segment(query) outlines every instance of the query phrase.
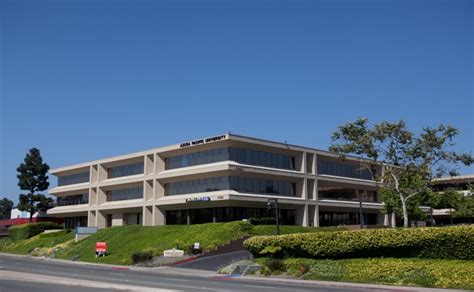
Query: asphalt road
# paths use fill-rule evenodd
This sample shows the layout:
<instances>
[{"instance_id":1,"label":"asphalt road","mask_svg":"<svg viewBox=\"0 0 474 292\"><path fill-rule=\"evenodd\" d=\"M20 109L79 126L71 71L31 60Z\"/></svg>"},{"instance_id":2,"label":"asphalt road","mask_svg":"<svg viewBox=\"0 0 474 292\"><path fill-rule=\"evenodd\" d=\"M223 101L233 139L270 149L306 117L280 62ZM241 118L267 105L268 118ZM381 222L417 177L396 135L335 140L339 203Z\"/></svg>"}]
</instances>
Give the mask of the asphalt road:
<instances>
[{"instance_id":1,"label":"asphalt road","mask_svg":"<svg viewBox=\"0 0 474 292\"><path fill-rule=\"evenodd\" d=\"M321 285L314 285L266 282L255 280L242 280L237 278L215 277L206 277L193 275L193 273L199 274L197 270L188 270L179 274L160 273L159 270L151 271L136 271L123 268L116 268L109 266L92 266L60 261L53 261L27 257L22 257L0 254L0 291L98 291L109 290L146 291L257 291L261 292L268 291L276 292L283 291L290 291L294 292L305 291L365 291L365 289L350 287L336 287Z\"/></svg>"},{"instance_id":2,"label":"asphalt road","mask_svg":"<svg viewBox=\"0 0 474 292\"><path fill-rule=\"evenodd\" d=\"M248 260L252 259L251 253L246 250L242 251L239 251L218 255L200 258L180 264L174 266L178 267L190 269L194 269L212 271L217 271L222 268L228 265L238 261L244 260Z\"/></svg>"}]
</instances>

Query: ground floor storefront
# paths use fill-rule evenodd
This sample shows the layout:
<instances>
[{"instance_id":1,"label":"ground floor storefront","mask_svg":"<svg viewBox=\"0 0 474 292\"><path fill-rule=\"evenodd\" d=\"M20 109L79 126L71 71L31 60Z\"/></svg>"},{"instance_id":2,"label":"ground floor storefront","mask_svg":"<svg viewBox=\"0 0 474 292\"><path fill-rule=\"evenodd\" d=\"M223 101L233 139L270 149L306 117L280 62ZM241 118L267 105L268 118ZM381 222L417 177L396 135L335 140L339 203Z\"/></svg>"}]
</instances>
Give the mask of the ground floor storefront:
<instances>
[{"instance_id":1,"label":"ground floor storefront","mask_svg":"<svg viewBox=\"0 0 474 292\"><path fill-rule=\"evenodd\" d=\"M65 228L71 229L76 227L95 226L101 228L106 228L115 226L138 225L154 226L165 225L187 225L220 222L225 222L267 218L272 219L276 218L276 210L267 208L262 204L254 206L222 206L198 208L173 208L168 210L158 206L148 206L140 208L105 210L96 210L74 216L64 217ZM289 225L316 226L324 227L329 226L357 226L361 224L361 217L363 225L383 225L385 215L379 210L371 209L319 207L314 205L308 206L294 206L284 205L278 209L280 225ZM159 212L160 220L156 219Z\"/></svg>"}]
</instances>

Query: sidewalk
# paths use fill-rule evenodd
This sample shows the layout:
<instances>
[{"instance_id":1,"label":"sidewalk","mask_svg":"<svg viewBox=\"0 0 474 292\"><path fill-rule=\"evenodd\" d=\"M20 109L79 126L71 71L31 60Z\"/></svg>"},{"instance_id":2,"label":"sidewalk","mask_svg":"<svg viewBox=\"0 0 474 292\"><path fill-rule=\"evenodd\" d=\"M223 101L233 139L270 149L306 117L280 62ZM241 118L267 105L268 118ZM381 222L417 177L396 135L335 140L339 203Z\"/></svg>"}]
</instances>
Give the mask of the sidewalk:
<instances>
[{"instance_id":1,"label":"sidewalk","mask_svg":"<svg viewBox=\"0 0 474 292\"><path fill-rule=\"evenodd\" d=\"M322 281L314 280L307 280L284 278L270 277L242 276L232 277L241 280L246 280L279 283L298 284L320 286L326 286L342 288L363 288L372 290L377 291L385 290L386 291L397 291L424 292L433 291L454 292L465 291L467 290L453 289L430 288L407 286L384 285L378 284L351 283L349 282Z\"/></svg>"}]
</instances>

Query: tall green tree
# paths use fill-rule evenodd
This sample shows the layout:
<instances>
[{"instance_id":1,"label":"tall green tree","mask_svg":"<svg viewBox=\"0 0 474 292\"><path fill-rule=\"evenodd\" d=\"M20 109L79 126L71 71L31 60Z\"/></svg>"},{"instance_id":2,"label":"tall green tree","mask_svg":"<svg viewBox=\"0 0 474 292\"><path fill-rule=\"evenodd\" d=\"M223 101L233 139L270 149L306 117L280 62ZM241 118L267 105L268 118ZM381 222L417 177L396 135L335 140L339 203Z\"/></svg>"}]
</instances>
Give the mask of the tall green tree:
<instances>
[{"instance_id":1,"label":"tall green tree","mask_svg":"<svg viewBox=\"0 0 474 292\"><path fill-rule=\"evenodd\" d=\"M32 148L26 155L23 163L21 163L17 169L18 174L17 177L19 181L18 184L19 188L27 192L26 194L20 194L19 199L18 209L22 211L27 211L31 214L29 218L31 223L34 214L39 211L45 211L54 206L52 198L47 198L44 194L38 193L48 189L49 185L47 173L49 169L48 165L44 163L39 150L36 148Z\"/></svg>"},{"instance_id":2,"label":"tall green tree","mask_svg":"<svg viewBox=\"0 0 474 292\"><path fill-rule=\"evenodd\" d=\"M12 201L7 198L4 198L0 200L0 219L10 219L11 215L11 211L13 207L14 204L13 201Z\"/></svg>"},{"instance_id":3,"label":"tall green tree","mask_svg":"<svg viewBox=\"0 0 474 292\"><path fill-rule=\"evenodd\" d=\"M425 127L418 135L408 129L403 120L394 123L385 121L370 126L367 118L360 118L353 122L349 122L339 127L332 135L332 144L329 150L338 154L343 157L349 154L354 154L366 158L368 162L362 164L371 171L375 179L379 180L386 194L397 197L401 210L405 227L408 227L408 205L418 196L424 195L429 188L433 178L442 176L447 174L456 175L457 165L461 163L465 165L471 165L474 161L473 157L469 154L453 151L455 145L454 140L459 133L457 129L450 126L440 125L436 127ZM386 208L398 208L395 204Z\"/></svg>"}]
</instances>

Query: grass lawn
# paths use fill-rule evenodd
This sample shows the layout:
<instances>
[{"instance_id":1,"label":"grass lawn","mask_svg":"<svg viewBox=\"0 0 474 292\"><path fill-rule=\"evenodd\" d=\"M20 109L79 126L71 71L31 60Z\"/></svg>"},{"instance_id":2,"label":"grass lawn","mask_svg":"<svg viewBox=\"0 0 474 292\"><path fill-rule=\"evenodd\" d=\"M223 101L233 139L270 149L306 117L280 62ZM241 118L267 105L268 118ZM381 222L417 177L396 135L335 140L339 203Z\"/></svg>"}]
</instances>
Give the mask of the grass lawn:
<instances>
[{"instance_id":1,"label":"grass lawn","mask_svg":"<svg viewBox=\"0 0 474 292\"><path fill-rule=\"evenodd\" d=\"M187 248L195 242L200 242L203 249L209 249L228 242L245 236L260 235L271 235L275 233L275 226L254 226L246 222L236 221L236 222L189 225L141 226L137 225L120 227L114 227L102 230L59 253L57 257L65 259L71 259L90 262L99 262L104 263L128 265L132 263L131 257L134 252L147 250L152 251L154 255L160 255L163 251L177 246L181 249L187 250ZM318 228L295 226L281 226L281 233L311 232L341 230L333 228ZM95 243L99 241L106 241L109 254L105 257L95 259Z\"/></svg>"},{"instance_id":2,"label":"grass lawn","mask_svg":"<svg viewBox=\"0 0 474 292\"><path fill-rule=\"evenodd\" d=\"M41 234L30 238L25 240L12 240L7 237L0 240L0 251L9 252L20 254L28 254L36 248L42 249L46 249L54 247L58 245L74 239L74 232L68 230L66 231L62 231L57 234L52 233L50 234Z\"/></svg>"},{"instance_id":3,"label":"grass lawn","mask_svg":"<svg viewBox=\"0 0 474 292\"><path fill-rule=\"evenodd\" d=\"M474 261L470 260L451 260L429 259L397 258L380 258L358 259L328 260L320 260L296 258L284 260L285 268L286 272L278 271L273 272L273 274L279 274L283 273L292 276L312 280L324 280L382 284L405 285L430 287L447 288L474 289ZM266 259L261 258L256 261L262 264L265 263Z\"/></svg>"}]
</instances>

